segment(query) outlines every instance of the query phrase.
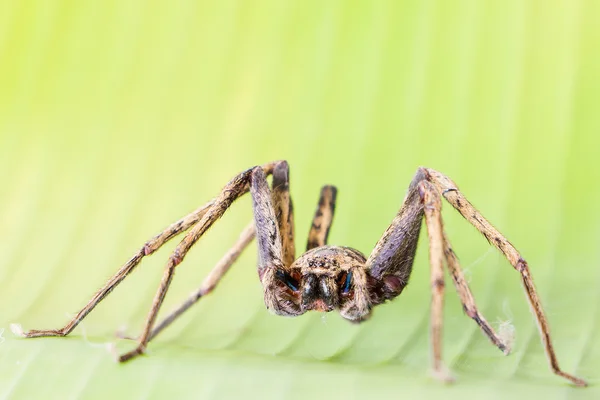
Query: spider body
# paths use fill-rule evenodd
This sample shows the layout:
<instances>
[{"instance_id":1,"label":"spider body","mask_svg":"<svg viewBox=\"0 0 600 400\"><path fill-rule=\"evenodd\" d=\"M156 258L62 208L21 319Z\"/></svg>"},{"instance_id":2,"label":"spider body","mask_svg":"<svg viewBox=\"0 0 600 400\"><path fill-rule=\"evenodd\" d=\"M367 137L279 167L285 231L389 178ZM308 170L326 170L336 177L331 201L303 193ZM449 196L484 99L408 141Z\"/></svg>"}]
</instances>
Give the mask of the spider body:
<instances>
[{"instance_id":1,"label":"spider body","mask_svg":"<svg viewBox=\"0 0 600 400\"><path fill-rule=\"evenodd\" d=\"M369 311L363 315L353 315L350 310L355 309L354 286L355 279L360 279L361 275L360 269L364 268L365 256L357 250L347 247L325 245L311 249L304 253L290 266L289 273L281 270L275 274L278 279L276 291L276 302L280 304L289 301L294 305L290 308L283 308L277 305L272 308L267 299L266 306L277 314L287 316L297 316L311 310L323 312L328 312L339 309L342 316L352 321L365 319L370 314L370 307L364 307ZM270 298L268 293L266 299Z\"/></svg>"},{"instance_id":2,"label":"spider body","mask_svg":"<svg viewBox=\"0 0 600 400\"><path fill-rule=\"evenodd\" d=\"M508 355L511 346L499 336L478 310L450 242L444 231L441 214L442 196L494 246L502 253L520 276L530 306L540 330L542 341L552 372L579 386L586 386L585 381L561 370L551 341L548 324L527 263L515 247L474 208L450 178L430 168L418 168L410 184L401 208L368 257L353 248L327 245L327 240L334 213L337 191L334 186L323 186L308 237L306 252L296 259L295 252L293 207L289 191L289 167L286 161L277 161L248 169L234 177L213 200L177 221L145 243L63 328L52 330L33 330L23 333L16 325L12 330L26 337L65 336L140 263L143 257L150 255L175 236L188 231L170 257L136 348L118 357L119 361L124 362L144 353L149 342L201 298L211 293L242 252L256 236L258 252L257 268L266 307L277 315L296 316L311 310L326 312L338 309L342 317L353 322L362 322L370 316L374 307L399 295L407 284L412 268L422 221L425 220L429 245L431 300L430 330L432 350L432 366L435 376L444 381L451 381L452 377L442 363L441 339L445 264L455 286L467 316L473 319L493 344ZM248 192L252 193L254 221L246 227L235 244L215 266L197 291L162 320L157 322L157 316L176 269L190 249L238 198ZM267 181L267 175L272 175L271 187Z\"/></svg>"}]
</instances>

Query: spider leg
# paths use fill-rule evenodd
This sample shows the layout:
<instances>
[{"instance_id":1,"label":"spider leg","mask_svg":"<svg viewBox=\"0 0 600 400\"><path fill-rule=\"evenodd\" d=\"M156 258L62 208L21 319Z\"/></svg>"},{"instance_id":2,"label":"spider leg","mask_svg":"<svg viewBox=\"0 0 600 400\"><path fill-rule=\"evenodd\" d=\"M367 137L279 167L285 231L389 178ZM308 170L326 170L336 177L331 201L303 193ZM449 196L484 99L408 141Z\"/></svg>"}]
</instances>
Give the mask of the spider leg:
<instances>
[{"instance_id":1,"label":"spider leg","mask_svg":"<svg viewBox=\"0 0 600 400\"><path fill-rule=\"evenodd\" d=\"M34 337L53 336L67 336L95 307L99 303L120 283L131 273L145 256L150 255L167 242L174 237L185 231L200 220L215 201L211 201L167 227L168 228L145 243L143 247L136 252L131 259L124 264L93 296L88 302L63 328L50 330L32 330L23 333L23 336L30 338Z\"/></svg>"},{"instance_id":2,"label":"spider leg","mask_svg":"<svg viewBox=\"0 0 600 400\"><path fill-rule=\"evenodd\" d=\"M448 268L454 284L459 296L465 312L471 318L478 324L485 335L487 335L491 342L506 354L510 354L510 343L505 342L501 339L483 316L479 312L476 305L475 300L466 281L457 257L453 250L445 232L444 231L443 236L444 253L446 258Z\"/></svg>"},{"instance_id":3,"label":"spider leg","mask_svg":"<svg viewBox=\"0 0 600 400\"><path fill-rule=\"evenodd\" d=\"M256 232L254 222L251 222L243 231L235 244L219 261L204 280L200 287L194 292L181 304L162 320L155 325L151 332L149 342L158 334L203 297L212 292L233 264L252 241ZM276 164L273 170L273 180L271 192L271 197L274 212L277 217L280 232L286 232L281 236L282 241L283 259L287 266L293 262L295 256L293 229L293 213L289 191L289 167L287 162L283 161Z\"/></svg>"},{"instance_id":4,"label":"spider leg","mask_svg":"<svg viewBox=\"0 0 600 400\"><path fill-rule=\"evenodd\" d=\"M451 179L437 171L426 168L420 168L418 174L426 174L428 180L434 184L443 197L497 249L504 255L513 267L520 273L523 286L525 290L529 304L535 316L544 348L552 371L556 374L567 379L577 386L587 386L586 381L562 371L559 366L557 357L552 344L549 326L538 295L527 263L513 245L495 228L473 206L459 190L457 186Z\"/></svg>"},{"instance_id":5,"label":"spider leg","mask_svg":"<svg viewBox=\"0 0 600 400\"><path fill-rule=\"evenodd\" d=\"M29 338L49 336L66 336L120 283L132 272L144 257L152 254L163 245L174 237L180 234L199 222L204 216L215 204L215 198L206 204L175 222L148 241L99 289L82 309L63 327L59 329L43 330L32 330L25 332L19 332L20 327L13 329L22 336ZM272 174L275 166L281 162L273 162L265 164L261 167L266 174ZM248 184L243 189L244 193L248 191Z\"/></svg>"},{"instance_id":6,"label":"spider leg","mask_svg":"<svg viewBox=\"0 0 600 400\"><path fill-rule=\"evenodd\" d=\"M444 257L444 248L443 225L441 215L441 199L434 186L430 183L426 181L421 181L418 187L420 196L423 200L424 208L425 220L428 232L429 244L429 252L431 276L430 281L432 291L431 310L430 331L432 343L432 364L434 376L439 379L445 382L451 382L454 380L450 373L442 361L442 336L444 291L445 287L443 267Z\"/></svg>"},{"instance_id":7,"label":"spider leg","mask_svg":"<svg viewBox=\"0 0 600 400\"><path fill-rule=\"evenodd\" d=\"M220 194L198 223L192 227L175 249L169 258L161 281L157 291L136 348L120 356L118 360L124 362L144 353L151 336L151 331L174 275L176 267L181 263L190 249L211 226L215 221L221 217L234 201L250 189L253 199L255 219L259 249L259 277L268 269L281 269L283 265L282 256L282 245L274 212L271 202L271 192L268 186L263 168L257 167L247 170L234 177L222 190ZM273 279L275 279L275 274L273 270Z\"/></svg>"},{"instance_id":8,"label":"spider leg","mask_svg":"<svg viewBox=\"0 0 600 400\"><path fill-rule=\"evenodd\" d=\"M293 205L289 191L289 167L287 161L282 161L276 165L273 171L273 175L271 199L277 221L282 242L283 260L286 267L290 266L294 262L295 258L294 227Z\"/></svg>"},{"instance_id":9,"label":"spider leg","mask_svg":"<svg viewBox=\"0 0 600 400\"><path fill-rule=\"evenodd\" d=\"M238 239L231 249L219 260L202 283L200 287L175 309L169 313L166 317L155 325L152 330L148 342L149 342L173 322L181 315L202 298L212 292L224 276L255 237L255 232L254 221L243 230ZM122 338L127 339L133 339L129 337L121 335L118 335Z\"/></svg>"},{"instance_id":10,"label":"spider leg","mask_svg":"<svg viewBox=\"0 0 600 400\"><path fill-rule=\"evenodd\" d=\"M319 202L313 218L311 228L309 232L306 249L307 251L317 247L323 246L327 243L327 239L334 215L336 200L337 190L335 186L327 185L322 187Z\"/></svg>"},{"instance_id":11,"label":"spider leg","mask_svg":"<svg viewBox=\"0 0 600 400\"><path fill-rule=\"evenodd\" d=\"M376 245L366 262L365 268L368 272L370 280L371 305L376 305L399 295L407 284L411 272L423 217L425 218L429 240L432 297L431 302L431 319L430 330L432 345L432 364L434 375L445 382L450 382L454 380L442 361L442 338L444 279L443 265L444 261L444 249L443 226L441 215L441 198L436 189L426 178L424 171L418 171L409 186L408 192L400 209L393 221Z\"/></svg>"},{"instance_id":12,"label":"spider leg","mask_svg":"<svg viewBox=\"0 0 600 400\"><path fill-rule=\"evenodd\" d=\"M424 212L422 199L419 193L418 184L427 178L423 171L418 171L409 186L407 194L400 209L390 225L376 244L365 264L365 268L371 278L371 301L373 306L394 298L399 295L407 284L411 273Z\"/></svg>"}]
</instances>

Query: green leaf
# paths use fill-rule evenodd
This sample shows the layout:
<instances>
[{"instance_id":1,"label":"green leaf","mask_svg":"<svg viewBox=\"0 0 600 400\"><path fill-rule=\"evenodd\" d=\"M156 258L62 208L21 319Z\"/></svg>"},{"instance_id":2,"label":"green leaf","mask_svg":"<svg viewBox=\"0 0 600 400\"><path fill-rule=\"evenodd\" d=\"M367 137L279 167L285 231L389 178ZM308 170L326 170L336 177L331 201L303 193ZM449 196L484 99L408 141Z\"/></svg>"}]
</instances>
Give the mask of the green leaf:
<instances>
[{"instance_id":1,"label":"green leaf","mask_svg":"<svg viewBox=\"0 0 600 400\"><path fill-rule=\"evenodd\" d=\"M275 1L77 2L6 1L0 8L0 366L0 398L331 398L597 398L600 366L600 215L598 94L600 90L600 3L590 1L508 2L458 1L288 2ZM458 379L454 386L443 385L430 378L429 285L426 236L421 238L411 283L399 299L377 308L369 322L352 326L335 314L311 314L290 320L266 312L255 268L256 252L254 245L243 255L218 288L151 343L147 355L125 365L116 364L107 349L118 329L138 335L174 241L146 260L66 338L21 339L10 333L10 323L41 329L61 327L146 240L178 218L212 198L240 170L275 159L287 159L291 166L291 188L295 206L297 247L302 250L321 184L336 184L340 191L330 242L357 248L368 254L397 211L413 173L422 164L450 175L481 211L527 258L550 321L555 348L564 370L588 379L592 387L578 390L551 373L515 270L471 227L445 203L445 225L483 314L495 324L516 329L514 352L505 358L463 312L452 285L447 284L443 357ZM196 245L179 269L162 311L171 310L194 290L252 217L249 199L244 198ZM118 351L132 348L133 342L119 341Z\"/></svg>"}]
</instances>

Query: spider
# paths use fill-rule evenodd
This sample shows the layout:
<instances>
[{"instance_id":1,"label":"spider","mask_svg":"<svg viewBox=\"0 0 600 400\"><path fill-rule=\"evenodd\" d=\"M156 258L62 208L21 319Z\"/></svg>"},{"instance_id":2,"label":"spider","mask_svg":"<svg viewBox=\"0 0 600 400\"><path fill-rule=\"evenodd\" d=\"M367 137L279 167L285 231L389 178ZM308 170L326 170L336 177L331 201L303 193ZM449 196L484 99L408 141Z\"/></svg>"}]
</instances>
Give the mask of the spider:
<instances>
[{"instance_id":1,"label":"spider","mask_svg":"<svg viewBox=\"0 0 600 400\"><path fill-rule=\"evenodd\" d=\"M337 189L328 185L323 187L309 233L306 252L295 259L293 207L289 191L289 169L287 161L276 161L248 169L233 178L213 200L177 221L145 243L63 328L55 330L31 330L24 333L17 324L13 326L14 332L26 337L66 336L139 264L143 257L150 255L175 236L189 230L170 257L141 334L136 348L119 356L117 361L124 362L144 353L150 341L201 298L211 293L242 252L256 236L258 244L258 275L263 287L265 305L273 313L284 316L297 316L311 310L327 312L337 309L343 318L357 324L370 318L373 307L399 296L407 284L411 272L423 217L428 231L432 294L430 327L433 375L445 382L452 381L452 376L442 362L442 313L444 285L444 260L463 305L464 312L476 322L488 339L506 355L510 352L509 344L498 335L478 310L456 256L444 231L441 215L442 196L495 247L504 255L520 275L530 305L537 322L551 371L578 386L587 386L585 381L561 370L553 348L548 324L527 263L513 245L480 214L464 196L450 178L432 169L420 167L411 182L401 208L368 257L353 248L328 245L327 240L334 213ZM236 243L214 267L196 292L157 324L157 315L177 268L189 250L233 202L249 190L253 201L254 221L245 228ZM267 181L267 175L272 175L271 188Z\"/></svg>"}]
</instances>

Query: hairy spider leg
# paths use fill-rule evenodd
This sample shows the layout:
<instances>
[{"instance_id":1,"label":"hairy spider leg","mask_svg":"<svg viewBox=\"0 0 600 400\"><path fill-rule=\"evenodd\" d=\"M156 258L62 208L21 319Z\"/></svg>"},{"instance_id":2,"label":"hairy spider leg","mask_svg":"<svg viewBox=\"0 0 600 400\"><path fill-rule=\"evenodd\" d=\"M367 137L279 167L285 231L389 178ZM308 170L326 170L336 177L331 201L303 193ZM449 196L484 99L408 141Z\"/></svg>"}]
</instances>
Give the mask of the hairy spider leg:
<instances>
[{"instance_id":1,"label":"hairy spider leg","mask_svg":"<svg viewBox=\"0 0 600 400\"><path fill-rule=\"evenodd\" d=\"M432 365L434 376L439 379L446 382L453 381L453 377L442 362L442 338L444 281L443 266L444 261L443 242L443 225L441 217L441 199L435 187L427 181L427 177L423 171L418 171L411 182L406 196L400 209L390 225L376 245L366 262L366 269L374 282L370 285L379 287L377 291L371 291L371 306L375 306L398 296L407 284L411 273L422 221L424 217L427 228L429 243L430 275L430 281L432 293L431 302L430 331L432 347Z\"/></svg>"},{"instance_id":2,"label":"hairy spider leg","mask_svg":"<svg viewBox=\"0 0 600 400\"><path fill-rule=\"evenodd\" d=\"M203 297L212 292L230 268L255 237L256 232L254 220L244 229L236 243L218 262L213 268L198 289L192 293L187 299L171 312L152 329L148 342L177 319L182 314ZM294 238L294 225L292 203L289 191L289 166L284 160L275 164L272 174L273 178L271 193L271 199L280 231L287 233L281 237L283 255L283 259L291 264L295 255Z\"/></svg>"},{"instance_id":3,"label":"hairy spider leg","mask_svg":"<svg viewBox=\"0 0 600 400\"><path fill-rule=\"evenodd\" d=\"M503 341L479 311L474 298L465 278L457 257L452 248L448 238L444 230L443 234L444 246L444 252L447 263L448 269L462 304L464 312L478 324L482 331L490 340L498 348L507 356L511 351L510 344Z\"/></svg>"},{"instance_id":4,"label":"hairy spider leg","mask_svg":"<svg viewBox=\"0 0 600 400\"><path fill-rule=\"evenodd\" d=\"M417 188L425 186L420 182L431 182L439 193L488 239L488 241L503 253L516 270L520 272L527 297L535 316L541 333L541 337L552 371L579 386L587 385L586 381L561 371L551 341L548 325L527 264L511 243L486 220L471 204L458 189L455 183L443 174L429 168L419 168L412 181L402 206L392 223L377 243L366 263L366 268L374 282L370 283L370 307L375 306L399 295L408 282L410 275L424 211L422 202L417 200ZM508 344L503 342L485 319L478 311L473 297L464 278L457 259L445 234L442 227L442 240L443 252L451 275L466 313L479 325L482 330L499 349L506 353L510 351ZM433 337L434 371L442 369L435 367L437 354L441 354L441 347L435 344L438 340ZM438 317L432 317L432 334L437 335L434 324ZM442 378L448 375L442 373Z\"/></svg>"},{"instance_id":5,"label":"hairy spider leg","mask_svg":"<svg viewBox=\"0 0 600 400\"><path fill-rule=\"evenodd\" d=\"M215 265L204 280L199 288L190 294L188 298L155 325L152 329L148 342L155 338L158 334L170 325L180 316L202 298L212 292L231 267L237 260L243 252L253 240L255 236L255 231L254 222L251 222L242 232L236 242ZM138 340L127 336L118 331L118 336L124 339Z\"/></svg>"},{"instance_id":6,"label":"hairy spider leg","mask_svg":"<svg viewBox=\"0 0 600 400\"><path fill-rule=\"evenodd\" d=\"M380 298L375 298L375 305L386 300L391 299L399 295L408 282L412 267L423 214L423 205L417 194L419 186L430 179L427 170L420 168L416 173L410 185L402 207L378 243L367 261L367 267L373 277L384 282L383 291ZM454 283L467 315L474 319L492 342L504 352L508 354L508 347L499 337L490 325L478 311L472 294L465 280L456 256L451 248L450 243L442 228L445 258ZM431 192L431 183L425 187ZM433 186L435 193L439 193L438 188ZM430 194L430 196L439 197L439 194ZM432 200L435 206L437 201Z\"/></svg>"},{"instance_id":7,"label":"hairy spider leg","mask_svg":"<svg viewBox=\"0 0 600 400\"><path fill-rule=\"evenodd\" d=\"M176 236L186 231L201 220L210 208L214 207L215 198L204 205L170 225L166 229L149 240L99 289L82 309L63 327L59 329L43 330L32 330L22 333L22 336L30 338L34 337L55 336L66 336L71 333L76 326L113 290L133 271L144 257L152 254L163 245ZM263 165L262 168L266 174L271 174L277 162L272 162ZM248 186L246 185L244 192L248 191Z\"/></svg>"},{"instance_id":8,"label":"hairy spider leg","mask_svg":"<svg viewBox=\"0 0 600 400\"><path fill-rule=\"evenodd\" d=\"M294 222L293 205L289 189L289 164L285 161L281 161L275 165L272 175L272 179L271 199L272 205L278 225L281 237L284 266L287 268L294 262L295 258L294 228Z\"/></svg>"},{"instance_id":9,"label":"hairy spider leg","mask_svg":"<svg viewBox=\"0 0 600 400\"><path fill-rule=\"evenodd\" d=\"M421 181L426 180L426 176L423 171L418 171L411 182L404 200L400 209L390 225L376 244L366 262L366 269L374 284L380 287L371 297L372 305L375 306L398 296L407 285L411 273L424 212L422 199L419 193L418 186Z\"/></svg>"},{"instance_id":10,"label":"hairy spider leg","mask_svg":"<svg viewBox=\"0 0 600 400\"><path fill-rule=\"evenodd\" d=\"M432 357L433 373L437 378L447 382L453 381L452 375L442 362L442 337L443 315L443 294L445 287L443 271L443 263L444 257L466 314L475 320L482 330L497 347L508 355L509 350L482 315L478 311L472 294L465 280L457 258L450 246L450 243L444 230L441 212L442 205L440 195L434 185L428 181L424 180L419 183L419 192L424 201L425 220L427 225L430 245L431 282L432 292L431 323Z\"/></svg>"},{"instance_id":11,"label":"hairy spider leg","mask_svg":"<svg viewBox=\"0 0 600 400\"><path fill-rule=\"evenodd\" d=\"M552 344L549 326L531 275L528 264L514 246L486 219L474 207L459 190L457 186L450 178L435 170L427 168L420 168L418 173L427 174L429 181L433 183L445 199L495 247L506 257L515 270L519 271L528 302L535 316L544 348L552 371L557 375L569 380L577 386L588 386L586 381L561 370Z\"/></svg>"},{"instance_id":12,"label":"hairy spider leg","mask_svg":"<svg viewBox=\"0 0 600 400\"><path fill-rule=\"evenodd\" d=\"M332 222L334 214L337 194L337 190L335 186L327 185L322 187L318 204L312 222L307 241L306 251L326 245L329 232Z\"/></svg>"},{"instance_id":13,"label":"hairy spider leg","mask_svg":"<svg viewBox=\"0 0 600 400\"><path fill-rule=\"evenodd\" d=\"M133 271L145 256L150 255L164 244L174 237L185 231L198 222L204 215L209 208L213 205L213 201L211 201L172 224L165 230L148 241L98 290L88 302L63 328L50 330L31 330L22 334L26 337L61 336L67 336L93 309Z\"/></svg>"},{"instance_id":14,"label":"hairy spider leg","mask_svg":"<svg viewBox=\"0 0 600 400\"><path fill-rule=\"evenodd\" d=\"M213 206L209 208L200 221L190 229L168 259L163 276L149 312L143 329L138 341L138 346L132 350L119 356L119 361L124 362L144 353L151 336L151 331L174 275L176 267L181 263L190 249L211 226L217 220L221 217L234 201L247 192L248 185L252 195L254 208L256 232L259 246L259 276L275 277L275 271L283 267L283 256L282 243L271 200L271 191L268 186L265 173L260 166L247 170L234 177L222 190L215 200Z\"/></svg>"},{"instance_id":15,"label":"hairy spider leg","mask_svg":"<svg viewBox=\"0 0 600 400\"><path fill-rule=\"evenodd\" d=\"M430 318L430 333L432 349L432 363L433 373L436 378L446 382L452 382L454 379L443 363L442 358L442 338L444 293L445 287L443 267L444 260L443 243L443 224L441 216L441 199L434 186L425 180L419 182L418 187L419 194L422 200L429 241L430 277L430 283L432 292Z\"/></svg>"}]
</instances>

